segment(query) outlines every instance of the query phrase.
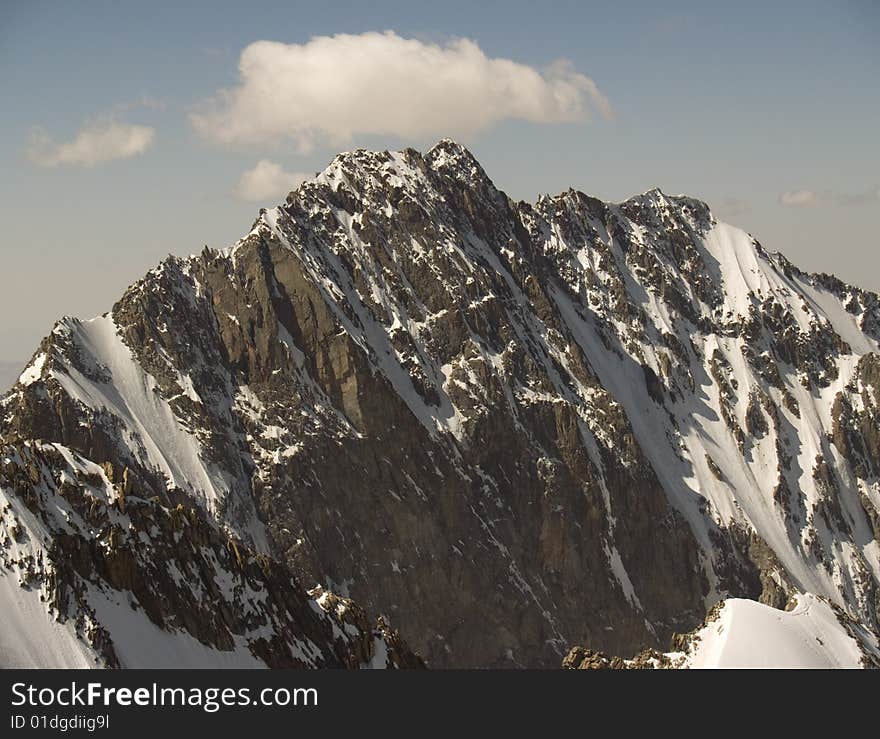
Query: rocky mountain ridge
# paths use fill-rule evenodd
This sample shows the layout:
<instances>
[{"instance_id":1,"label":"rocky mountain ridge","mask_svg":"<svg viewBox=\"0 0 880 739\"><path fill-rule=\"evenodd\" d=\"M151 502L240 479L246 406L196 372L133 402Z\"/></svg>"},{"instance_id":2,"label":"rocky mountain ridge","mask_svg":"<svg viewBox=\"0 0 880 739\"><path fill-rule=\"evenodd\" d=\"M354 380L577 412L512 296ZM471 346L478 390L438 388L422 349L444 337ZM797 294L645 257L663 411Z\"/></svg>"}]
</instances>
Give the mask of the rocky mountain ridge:
<instances>
[{"instance_id":1,"label":"rocky mountain ridge","mask_svg":"<svg viewBox=\"0 0 880 739\"><path fill-rule=\"evenodd\" d=\"M703 202L654 190L614 205L572 190L528 204L500 193L468 150L446 139L426 153L350 151L291 194L283 206L262 211L247 236L226 250L167 260L130 288L108 314L91 321L60 320L0 406L0 435L9 446L6 465L35 449L53 449L122 475L138 500L158 500L142 520L125 522L133 536L180 505L257 557L267 557L310 589L318 585L394 625L430 666L555 666L575 643L626 656L647 647L665 650L673 633L692 630L721 598L743 596L782 608L792 594L805 591L826 598L876 634L880 612L880 550L878 297L826 275L807 275L733 226L718 222ZM227 639L168 615L170 624L223 652ZM280 624L275 635L291 652L304 627ZM0 487L9 491L19 479L0 469ZM235 614L228 633L244 634ZM127 580L112 585L132 593Z\"/></svg>"}]
</instances>

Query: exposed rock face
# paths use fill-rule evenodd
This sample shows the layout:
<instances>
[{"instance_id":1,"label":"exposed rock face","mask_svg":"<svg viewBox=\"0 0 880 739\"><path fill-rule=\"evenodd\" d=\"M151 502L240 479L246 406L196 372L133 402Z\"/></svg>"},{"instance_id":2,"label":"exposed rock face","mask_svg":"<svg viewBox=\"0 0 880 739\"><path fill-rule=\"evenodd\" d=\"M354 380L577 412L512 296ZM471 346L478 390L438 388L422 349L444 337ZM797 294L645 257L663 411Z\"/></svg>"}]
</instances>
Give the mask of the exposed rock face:
<instances>
[{"instance_id":1,"label":"exposed rock face","mask_svg":"<svg viewBox=\"0 0 880 739\"><path fill-rule=\"evenodd\" d=\"M370 616L384 616L432 666L556 666L573 643L622 655L667 646L671 634L689 630L725 594L781 603L794 588L822 594L874 629L878 618L878 356L880 317L877 297L827 277L805 275L737 229L716 222L704 203L653 191L614 206L574 191L517 204L498 191L468 151L445 140L428 152L340 154L325 172L261 215L248 235L228 250L168 260L130 288L109 314L93 321L61 320L0 408L0 434L64 445L127 476L126 486L164 510L191 509L253 553L283 564L303 583L350 597Z\"/></svg>"}]
</instances>

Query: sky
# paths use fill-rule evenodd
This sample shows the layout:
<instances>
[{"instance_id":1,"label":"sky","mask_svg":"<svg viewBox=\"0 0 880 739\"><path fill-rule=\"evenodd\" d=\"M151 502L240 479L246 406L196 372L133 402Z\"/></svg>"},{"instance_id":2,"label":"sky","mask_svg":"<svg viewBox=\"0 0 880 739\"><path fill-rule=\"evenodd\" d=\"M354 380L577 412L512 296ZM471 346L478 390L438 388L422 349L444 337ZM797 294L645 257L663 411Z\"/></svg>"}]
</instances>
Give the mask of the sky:
<instances>
[{"instance_id":1,"label":"sky","mask_svg":"<svg viewBox=\"0 0 880 739\"><path fill-rule=\"evenodd\" d=\"M748 230L770 251L781 251L805 270L833 272L847 281L880 292L880 145L880 4L867 0L832 2L490 2L310 2L259 0L245 2L50 2L46 0L0 0L0 368L24 364L61 315L91 317L109 310L127 287L168 254L184 255L230 244L248 231L261 206L274 206L298 181L324 168L337 152L354 148L427 148L446 135L468 145L501 190L525 201L572 187L617 202L653 187L705 199L719 217Z\"/></svg>"}]
</instances>

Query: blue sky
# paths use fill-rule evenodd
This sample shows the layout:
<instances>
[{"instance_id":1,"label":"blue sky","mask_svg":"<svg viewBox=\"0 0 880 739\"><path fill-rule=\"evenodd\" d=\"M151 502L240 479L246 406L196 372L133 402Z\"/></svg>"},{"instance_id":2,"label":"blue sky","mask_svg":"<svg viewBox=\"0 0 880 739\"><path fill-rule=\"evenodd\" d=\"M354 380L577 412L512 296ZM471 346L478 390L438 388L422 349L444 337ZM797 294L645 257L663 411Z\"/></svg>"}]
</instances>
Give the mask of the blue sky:
<instances>
[{"instance_id":1,"label":"blue sky","mask_svg":"<svg viewBox=\"0 0 880 739\"><path fill-rule=\"evenodd\" d=\"M66 313L88 317L109 309L127 285L169 253L186 254L232 242L249 229L259 207L283 199L243 200L239 178L264 158L289 173L319 171L339 148L429 146L439 137L433 131L406 135L355 130L344 144L319 135L308 150L294 140L218 141L194 128L190 115L221 89L237 86L241 51L258 40L306 45L312 37L392 30L400 37L443 46L456 38L472 39L486 57L508 59L542 73L557 59L569 60L571 72L591 78L615 113L609 120L586 98L592 120L525 120L513 114L458 136L475 153L497 185L518 199L572 187L617 201L654 186L706 199L724 218L753 232L768 249L782 251L806 269L835 272L848 281L879 291L880 161L880 7L871 1L775 3L400 2L74 3L5 0L0 6L0 171L0 260L0 360L26 360L57 318ZM28 156L37 130L56 143L73 141L84 127L110 121L151 131L141 153L85 166L82 161L58 162L57 151Z\"/></svg>"}]
</instances>

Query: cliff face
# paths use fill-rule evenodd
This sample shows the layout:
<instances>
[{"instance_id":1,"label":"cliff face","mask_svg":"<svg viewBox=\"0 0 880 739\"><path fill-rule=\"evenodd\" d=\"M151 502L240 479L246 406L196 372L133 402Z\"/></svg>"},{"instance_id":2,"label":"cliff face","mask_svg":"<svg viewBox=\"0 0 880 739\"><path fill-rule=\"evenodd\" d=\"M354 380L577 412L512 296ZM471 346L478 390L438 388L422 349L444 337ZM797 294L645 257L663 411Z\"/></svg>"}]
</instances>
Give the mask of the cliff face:
<instances>
[{"instance_id":1,"label":"cliff face","mask_svg":"<svg viewBox=\"0 0 880 739\"><path fill-rule=\"evenodd\" d=\"M879 298L827 276L804 274L740 230L718 222L702 202L652 191L620 204L607 204L574 191L517 204L498 191L468 151L445 140L426 153L345 153L277 208L262 211L249 234L227 250L167 260L135 285L101 319L59 321L0 408L0 433L17 455L61 448L119 476L145 508L124 524L133 540L181 507L218 537L303 584L351 598L367 613L395 626L431 666L556 666L573 643L627 656L645 647L665 649L672 634L693 629L722 596L746 597L781 607L795 590L820 594L875 631L880 614L878 361ZM249 637L236 601L226 622L180 620L202 592L193 591L156 614L140 603L154 625L170 624L223 651L232 648L228 634L243 636L245 649L268 663L296 653L290 639L328 625L279 621L268 647ZM262 573L280 599L309 597ZM100 576L114 588L140 596L130 581ZM334 647L314 664L354 660ZM133 542L131 550L157 568L155 552ZM1 469L0 486L11 490L15 479Z\"/></svg>"}]
</instances>

